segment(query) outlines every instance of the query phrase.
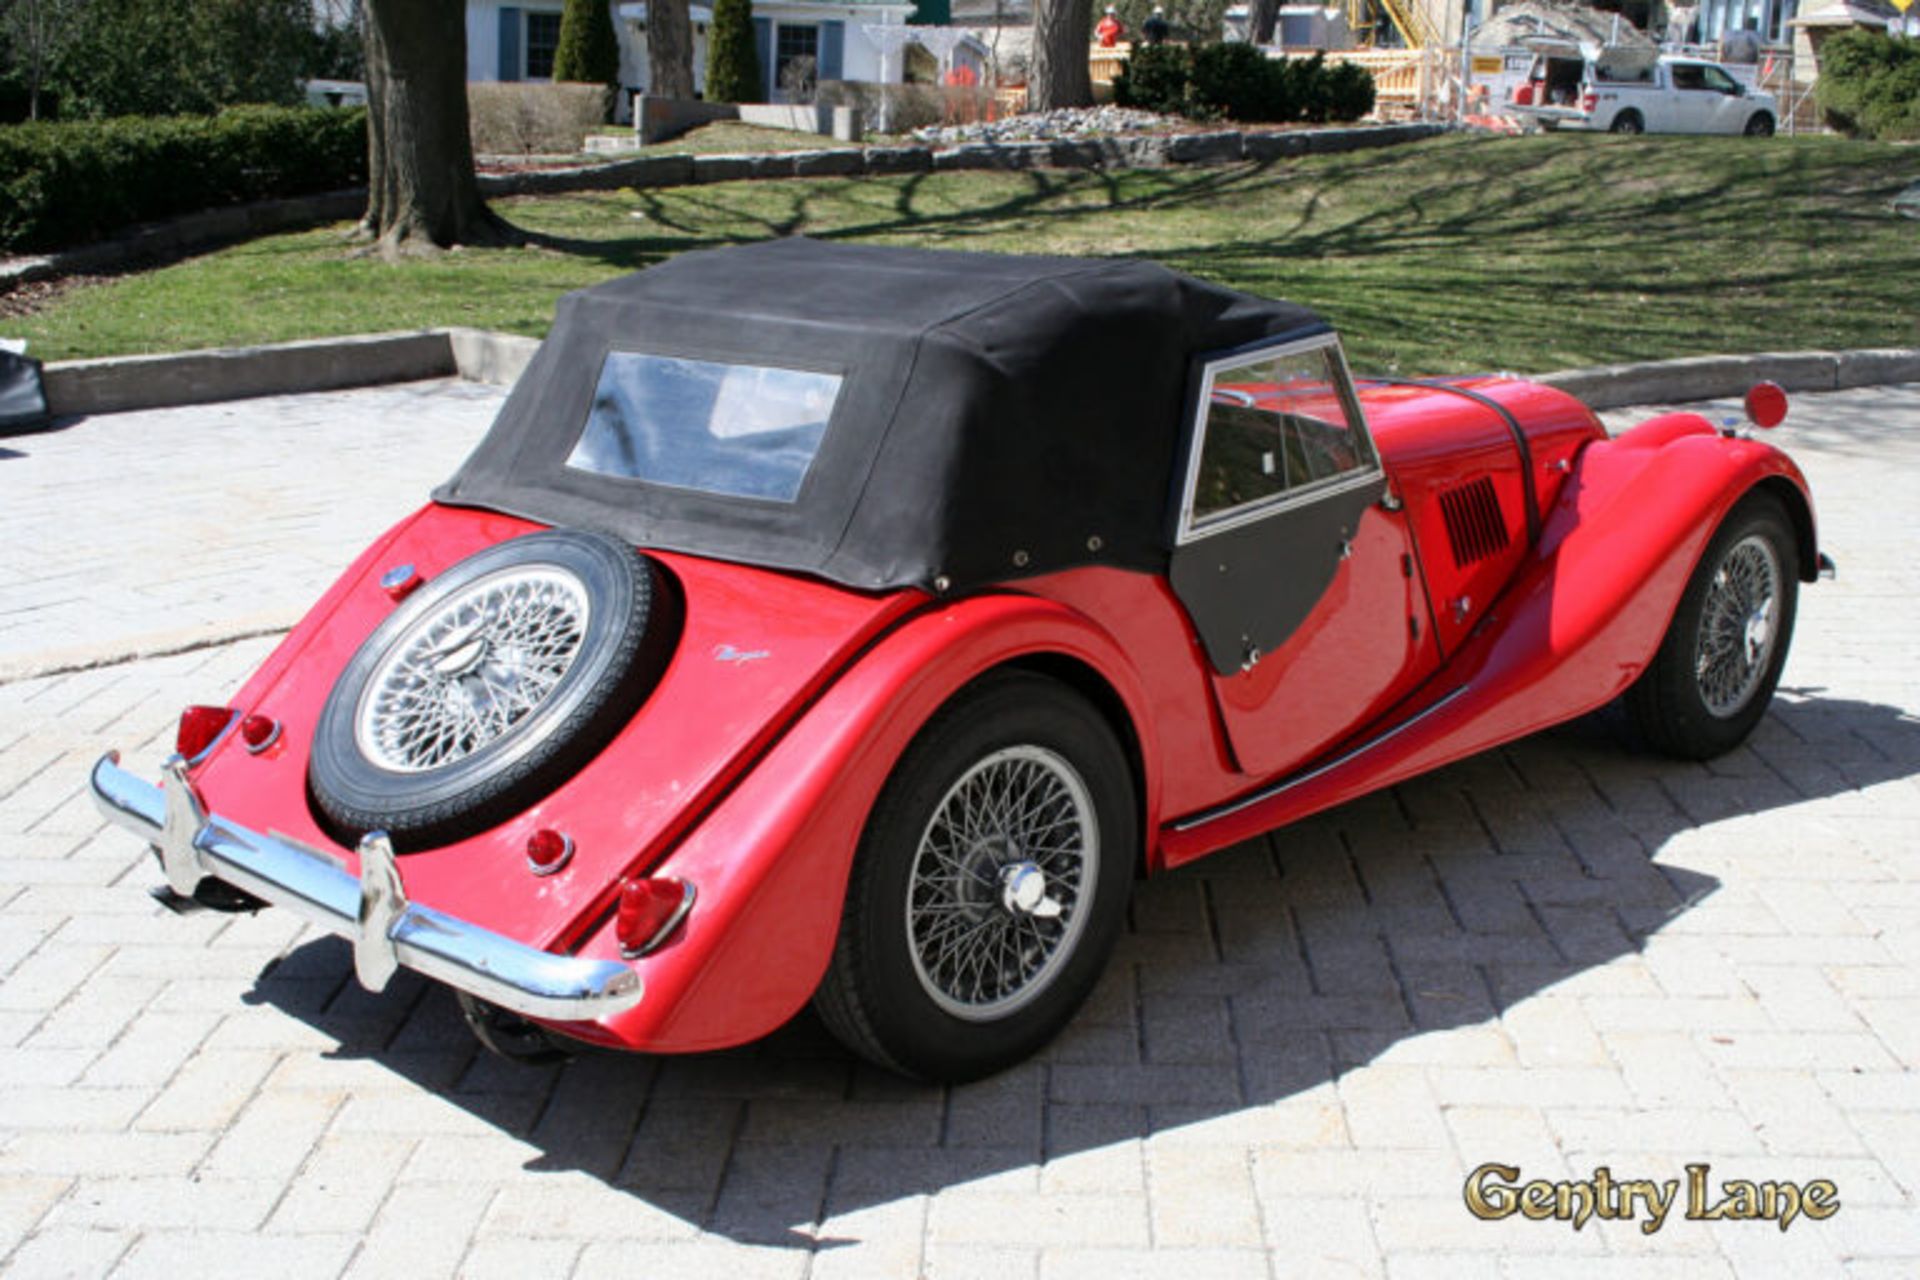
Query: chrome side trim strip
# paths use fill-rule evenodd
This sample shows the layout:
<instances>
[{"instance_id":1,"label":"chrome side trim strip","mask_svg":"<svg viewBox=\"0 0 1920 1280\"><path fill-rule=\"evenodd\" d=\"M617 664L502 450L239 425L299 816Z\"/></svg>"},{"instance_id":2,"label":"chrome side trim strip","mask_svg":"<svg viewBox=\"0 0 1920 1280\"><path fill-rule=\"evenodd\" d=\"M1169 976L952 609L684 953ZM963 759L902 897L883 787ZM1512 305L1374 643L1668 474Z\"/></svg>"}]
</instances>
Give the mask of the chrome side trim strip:
<instances>
[{"instance_id":1,"label":"chrome side trim strip","mask_svg":"<svg viewBox=\"0 0 1920 1280\"><path fill-rule=\"evenodd\" d=\"M1336 758L1302 773L1290 776L1240 799L1174 822L1171 829L1181 832L1191 831L1207 824L1233 815L1316 779L1361 757L1414 727L1468 691L1468 686L1462 685L1410 718Z\"/></svg>"},{"instance_id":2,"label":"chrome side trim strip","mask_svg":"<svg viewBox=\"0 0 1920 1280\"><path fill-rule=\"evenodd\" d=\"M406 898L398 864L384 833L370 833L360 846L362 873L357 879L332 857L277 834L262 835L207 812L177 755L165 762L166 786L158 788L120 767L118 752L108 752L93 767L89 786L101 815L156 847L170 887L189 896L204 877L213 877L288 909L353 943L356 973L369 990L381 990L398 967L406 967L524 1016L561 1021L587 1021L629 1010L640 1002L644 989L638 973L626 964L546 953Z\"/></svg>"}]
</instances>

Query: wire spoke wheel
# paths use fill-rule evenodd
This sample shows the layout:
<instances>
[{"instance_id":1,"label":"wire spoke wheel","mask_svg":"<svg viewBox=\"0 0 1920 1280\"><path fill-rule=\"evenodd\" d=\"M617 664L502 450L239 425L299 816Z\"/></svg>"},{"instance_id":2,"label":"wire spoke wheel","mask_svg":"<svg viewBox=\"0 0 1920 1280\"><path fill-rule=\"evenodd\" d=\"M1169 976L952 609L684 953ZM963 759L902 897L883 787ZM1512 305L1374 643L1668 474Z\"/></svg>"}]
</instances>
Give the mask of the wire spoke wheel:
<instances>
[{"instance_id":1,"label":"wire spoke wheel","mask_svg":"<svg viewBox=\"0 0 1920 1280\"><path fill-rule=\"evenodd\" d=\"M451 844L493 826L554 791L591 762L625 727L657 683L679 638L680 612L670 581L654 562L617 537L586 529L546 529L494 542L439 571L397 605L366 637L338 675L314 729L308 779L313 800L335 838L350 844L369 830L386 830L401 853Z\"/></svg>"},{"instance_id":2,"label":"wire spoke wheel","mask_svg":"<svg viewBox=\"0 0 1920 1280\"><path fill-rule=\"evenodd\" d=\"M1716 568L1706 591L1696 638L1694 672L1702 702L1713 716L1724 718L1737 714L1749 703L1770 666L1778 636L1782 570L1773 545L1764 537L1750 534L1733 545Z\"/></svg>"},{"instance_id":3,"label":"wire spoke wheel","mask_svg":"<svg viewBox=\"0 0 1920 1280\"><path fill-rule=\"evenodd\" d=\"M394 773L421 773L460 761L510 733L546 700L579 656L591 611L587 589L577 576L555 566L532 565L501 570L478 579L417 621L375 669L360 699L354 723L355 742L370 762Z\"/></svg>"},{"instance_id":4,"label":"wire spoke wheel","mask_svg":"<svg viewBox=\"0 0 1920 1280\"><path fill-rule=\"evenodd\" d=\"M915 973L932 1002L952 1016L973 1022L1000 1018L1026 1005L1045 989L1074 950L1098 874L1098 827L1086 782L1065 758L1038 745L1019 745L994 752L974 764L948 790L922 832L909 880L905 919Z\"/></svg>"}]
</instances>

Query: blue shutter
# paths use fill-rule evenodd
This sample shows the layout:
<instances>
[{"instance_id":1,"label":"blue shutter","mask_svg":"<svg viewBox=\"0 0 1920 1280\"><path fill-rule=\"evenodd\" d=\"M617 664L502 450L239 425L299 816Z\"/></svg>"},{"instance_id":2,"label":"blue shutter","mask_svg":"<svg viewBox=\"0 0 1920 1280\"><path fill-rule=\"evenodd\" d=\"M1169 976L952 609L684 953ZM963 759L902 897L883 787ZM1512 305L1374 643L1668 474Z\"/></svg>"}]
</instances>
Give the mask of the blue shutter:
<instances>
[{"instance_id":1,"label":"blue shutter","mask_svg":"<svg viewBox=\"0 0 1920 1280\"><path fill-rule=\"evenodd\" d=\"M521 34L522 28L521 9L517 7L502 7L499 11L499 25L498 78L503 81L517 81L521 79Z\"/></svg>"},{"instance_id":2,"label":"blue shutter","mask_svg":"<svg viewBox=\"0 0 1920 1280\"><path fill-rule=\"evenodd\" d=\"M820 25L817 77L819 81L841 80L843 71L844 21L823 21Z\"/></svg>"},{"instance_id":3,"label":"blue shutter","mask_svg":"<svg viewBox=\"0 0 1920 1280\"><path fill-rule=\"evenodd\" d=\"M774 48L772 23L768 18L754 17L753 24L755 45L761 74L761 101L773 100L775 87L774 70Z\"/></svg>"}]
</instances>

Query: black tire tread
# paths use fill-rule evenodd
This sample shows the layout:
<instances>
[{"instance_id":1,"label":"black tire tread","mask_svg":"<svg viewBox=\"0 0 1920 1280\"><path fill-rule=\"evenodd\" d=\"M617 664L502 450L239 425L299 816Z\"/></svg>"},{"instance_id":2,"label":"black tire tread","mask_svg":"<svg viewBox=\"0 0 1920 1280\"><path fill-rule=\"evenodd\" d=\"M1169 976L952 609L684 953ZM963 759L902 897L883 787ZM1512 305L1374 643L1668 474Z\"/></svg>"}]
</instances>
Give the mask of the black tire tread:
<instances>
[{"instance_id":1,"label":"black tire tread","mask_svg":"<svg viewBox=\"0 0 1920 1280\"><path fill-rule=\"evenodd\" d=\"M1717 529L1687 585L1656 656L1624 696L1624 705L1639 736L1657 752L1675 759L1701 761L1724 754L1741 744L1764 715L1787 655L1797 606L1797 543L1789 515L1777 497L1756 491L1737 503ZM1700 600L1707 582L1729 546L1754 529L1770 526L1780 559L1783 598L1779 634L1770 669L1747 707L1725 721L1711 716L1700 703L1692 669Z\"/></svg>"},{"instance_id":2,"label":"black tire tread","mask_svg":"<svg viewBox=\"0 0 1920 1280\"><path fill-rule=\"evenodd\" d=\"M891 1047L881 1024L885 1017L871 1005L869 975L877 959L869 953L861 907L865 879L882 853L872 844L873 834L893 828L903 817L919 819L924 815L906 813L914 772L939 759L959 734L1001 706L1031 707L1050 703L1094 728L1110 743L1125 784L1127 820L1119 831L1102 831L1101 875L1129 884L1137 857L1137 819L1132 810L1132 784L1123 752L1098 710L1068 686L1050 678L1021 670L993 673L963 691L931 718L901 757L873 809L854 860L834 952L813 1000L815 1011L829 1031L850 1051L885 1069L910 1078L953 1082L983 1076L1008 1064L997 1059L968 1065L909 1061ZM1080 941L1083 947L1109 946L1091 932ZM1067 1005L1068 1016L1084 997L1084 991Z\"/></svg>"}]
</instances>

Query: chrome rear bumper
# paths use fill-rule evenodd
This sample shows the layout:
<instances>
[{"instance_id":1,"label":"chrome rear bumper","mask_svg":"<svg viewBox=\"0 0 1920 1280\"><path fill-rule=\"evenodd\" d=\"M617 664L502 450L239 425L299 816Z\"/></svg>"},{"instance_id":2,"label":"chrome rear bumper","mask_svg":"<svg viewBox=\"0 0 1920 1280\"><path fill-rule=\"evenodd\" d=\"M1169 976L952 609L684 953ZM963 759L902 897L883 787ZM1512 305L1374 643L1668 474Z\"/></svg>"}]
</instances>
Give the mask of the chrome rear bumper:
<instances>
[{"instance_id":1,"label":"chrome rear bumper","mask_svg":"<svg viewBox=\"0 0 1920 1280\"><path fill-rule=\"evenodd\" d=\"M397 968L404 966L524 1016L561 1021L588 1021L629 1009L639 1002L644 991L638 974L627 964L551 954L406 899L395 855L385 833L372 832L360 843L361 874L357 879L330 855L279 835L261 835L207 812L177 755L165 763L165 787L156 787L119 766L119 753L110 751L94 765L90 782L96 805L105 817L155 846L171 889L190 896L205 877L214 877L267 901L288 908L353 943L356 973L368 990L381 991Z\"/></svg>"}]
</instances>

